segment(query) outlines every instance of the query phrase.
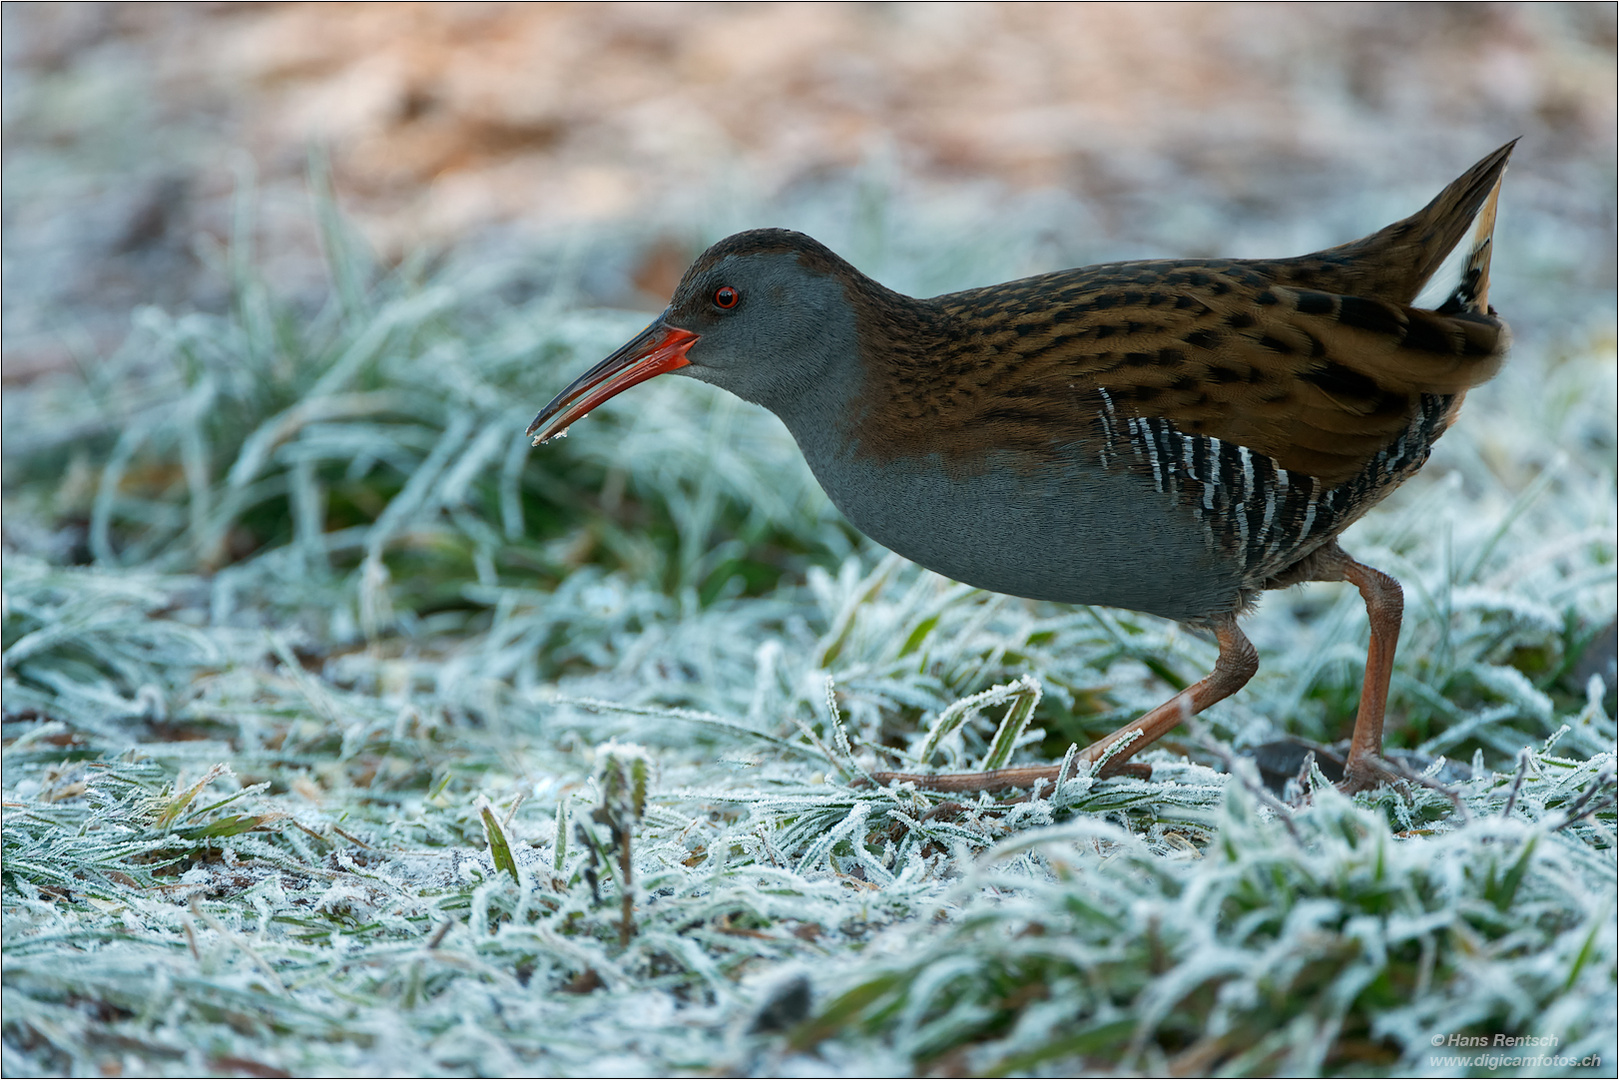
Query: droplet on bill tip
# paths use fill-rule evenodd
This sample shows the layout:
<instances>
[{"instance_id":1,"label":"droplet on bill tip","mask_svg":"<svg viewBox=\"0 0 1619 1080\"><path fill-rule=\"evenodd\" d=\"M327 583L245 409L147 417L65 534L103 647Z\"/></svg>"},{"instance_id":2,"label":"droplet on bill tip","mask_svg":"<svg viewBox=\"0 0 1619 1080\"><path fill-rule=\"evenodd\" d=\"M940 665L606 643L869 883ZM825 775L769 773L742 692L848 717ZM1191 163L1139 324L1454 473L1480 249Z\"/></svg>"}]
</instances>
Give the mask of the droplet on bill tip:
<instances>
[{"instance_id":1,"label":"droplet on bill tip","mask_svg":"<svg viewBox=\"0 0 1619 1080\"><path fill-rule=\"evenodd\" d=\"M531 446L538 446L551 441L561 439L566 437L570 429L566 427L546 438L534 437L531 442Z\"/></svg>"}]
</instances>

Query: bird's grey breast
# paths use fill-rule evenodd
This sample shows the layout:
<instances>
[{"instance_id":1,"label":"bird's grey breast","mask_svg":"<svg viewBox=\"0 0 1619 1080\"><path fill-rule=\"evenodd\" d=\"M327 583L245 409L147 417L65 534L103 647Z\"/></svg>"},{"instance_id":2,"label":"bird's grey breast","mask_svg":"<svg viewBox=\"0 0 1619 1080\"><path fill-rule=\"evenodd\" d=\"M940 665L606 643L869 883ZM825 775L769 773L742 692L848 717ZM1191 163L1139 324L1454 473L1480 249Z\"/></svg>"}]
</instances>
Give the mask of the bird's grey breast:
<instances>
[{"instance_id":1,"label":"bird's grey breast","mask_svg":"<svg viewBox=\"0 0 1619 1080\"><path fill-rule=\"evenodd\" d=\"M905 557L949 577L985 589L1028 598L1120 607L1193 622L1237 610L1242 604L1240 568L1219 556L1205 527L1140 473L1102 467L1094 454L1076 445L1035 461L1002 450L974 458L970 466L937 455L885 459L861 454L858 442L836 446L799 439L807 460L832 501L862 532Z\"/></svg>"}]
</instances>

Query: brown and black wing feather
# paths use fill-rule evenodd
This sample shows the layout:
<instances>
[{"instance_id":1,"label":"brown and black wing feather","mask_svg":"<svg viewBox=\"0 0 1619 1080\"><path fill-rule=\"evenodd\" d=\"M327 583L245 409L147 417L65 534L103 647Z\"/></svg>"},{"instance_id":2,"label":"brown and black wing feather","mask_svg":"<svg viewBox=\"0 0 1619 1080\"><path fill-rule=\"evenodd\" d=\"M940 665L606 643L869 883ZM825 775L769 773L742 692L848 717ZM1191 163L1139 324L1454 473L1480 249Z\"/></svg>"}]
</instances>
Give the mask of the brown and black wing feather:
<instances>
[{"instance_id":1,"label":"brown and black wing feather","mask_svg":"<svg viewBox=\"0 0 1619 1080\"><path fill-rule=\"evenodd\" d=\"M1473 280L1437 312L1408 305L1492 197L1511 149L1510 143L1468 171L1418 214L1355 243L1289 260L1155 261L1099 265L943 296L925 303L934 309L905 316L935 325L870 329L893 342L881 395L896 405L895 445L924 445L948 457L992 447L1028 451L1060 441L1094 438L1101 391L1126 415L1163 418L1187 434L1218 438L1268 456L1283 468L1318 478L1328 487L1349 480L1412 424L1424 395L1457 395L1493 376L1509 341L1505 323L1462 297L1482 299L1487 288L1488 234L1483 222L1470 259Z\"/></svg>"}]
</instances>

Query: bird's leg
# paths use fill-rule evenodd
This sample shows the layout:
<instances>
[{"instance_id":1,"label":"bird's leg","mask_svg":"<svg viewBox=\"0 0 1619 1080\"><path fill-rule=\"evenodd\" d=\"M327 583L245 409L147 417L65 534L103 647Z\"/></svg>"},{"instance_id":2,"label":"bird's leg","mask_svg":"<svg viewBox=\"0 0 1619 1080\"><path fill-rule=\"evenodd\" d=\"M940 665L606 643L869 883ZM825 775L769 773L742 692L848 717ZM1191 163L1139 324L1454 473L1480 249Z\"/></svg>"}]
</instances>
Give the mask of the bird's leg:
<instances>
[{"instance_id":1,"label":"bird's leg","mask_svg":"<svg viewBox=\"0 0 1619 1080\"><path fill-rule=\"evenodd\" d=\"M1352 559L1334 542L1324 546L1267 584L1266 588L1278 588L1307 581L1348 582L1358 587L1366 606L1370 625L1370 641L1360 701L1340 789L1348 793L1365 790L1393 778L1380 763L1383 741L1384 718L1395 653L1403 616L1403 592L1397 580Z\"/></svg>"},{"instance_id":2,"label":"bird's leg","mask_svg":"<svg viewBox=\"0 0 1619 1080\"><path fill-rule=\"evenodd\" d=\"M1377 764L1383 749L1384 717L1396 648L1403 618L1403 593L1397 580L1344 555L1342 578L1357 586L1367 607L1370 626L1370 640L1361 696L1341 788L1348 793L1376 786L1384 777L1384 770Z\"/></svg>"},{"instance_id":3,"label":"bird's leg","mask_svg":"<svg viewBox=\"0 0 1619 1080\"><path fill-rule=\"evenodd\" d=\"M1256 651L1237 625L1235 615L1226 615L1214 623L1214 631L1220 650L1213 672L1166 702L1074 755L1078 761L1095 762L1105 756L1123 738L1132 741L1116 750L1101 769L1102 777L1145 768L1126 764L1127 760L1191 716L1236 692L1249 681L1259 666ZM1039 781L1055 784L1061 765L1001 769L978 773L941 775L877 772L872 777L881 784L909 781L929 790L959 792L988 791L1030 786Z\"/></svg>"},{"instance_id":4,"label":"bird's leg","mask_svg":"<svg viewBox=\"0 0 1619 1080\"><path fill-rule=\"evenodd\" d=\"M1108 753L1109 749L1121 739L1136 735L1130 744L1119 749L1103 766L1101 775L1106 776L1119 771L1127 759L1157 740L1185 720L1240 690L1253 677L1259 665L1255 649L1237 625L1235 615L1226 615L1213 624L1219 651L1215 666L1210 674L1161 705L1083 750L1077 757L1086 761L1097 761Z\"/></svg>"}]
</instances>

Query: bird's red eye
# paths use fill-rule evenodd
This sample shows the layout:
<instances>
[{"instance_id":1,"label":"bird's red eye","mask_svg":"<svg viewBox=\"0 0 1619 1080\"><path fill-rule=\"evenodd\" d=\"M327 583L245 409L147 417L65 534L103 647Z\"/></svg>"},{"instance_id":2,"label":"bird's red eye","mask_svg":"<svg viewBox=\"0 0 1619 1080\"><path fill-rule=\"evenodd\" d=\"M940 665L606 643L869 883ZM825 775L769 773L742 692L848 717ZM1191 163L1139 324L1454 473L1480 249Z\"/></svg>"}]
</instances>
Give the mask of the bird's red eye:
<instances>
[{"instance_id":1,"label":"bird's red eye","mask_svg":"<svg viewBox=\"0 0 1619 1080\"><path fill-rule=\"evenodd\" d=\"M713 301L716 306L723 309L730 309L735 307L740 299L740 292L731 286L721 286L714 292Z\"/></svg>"}]
</instances>

